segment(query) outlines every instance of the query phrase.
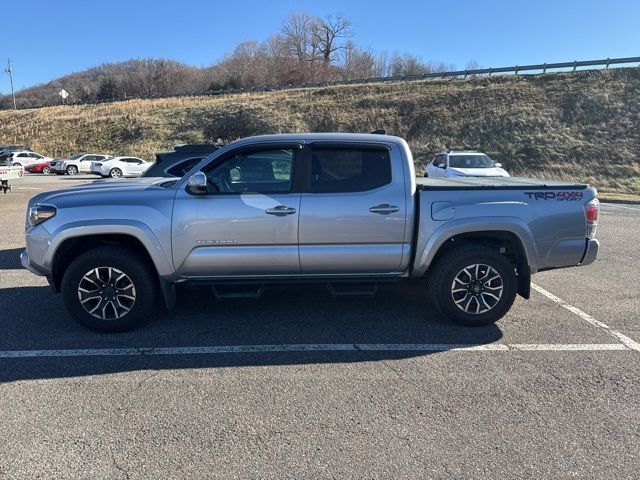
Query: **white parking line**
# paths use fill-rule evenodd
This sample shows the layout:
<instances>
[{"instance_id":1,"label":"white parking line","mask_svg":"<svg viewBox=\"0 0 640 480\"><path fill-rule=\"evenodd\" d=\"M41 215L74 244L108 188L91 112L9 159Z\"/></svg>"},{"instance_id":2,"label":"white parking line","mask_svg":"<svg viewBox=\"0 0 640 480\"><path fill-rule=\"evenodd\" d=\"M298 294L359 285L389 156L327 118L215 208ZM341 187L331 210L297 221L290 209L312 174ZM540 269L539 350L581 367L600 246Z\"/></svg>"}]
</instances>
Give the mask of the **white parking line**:
<instances>
[{"instance_id":1,"label":"white parking line","mask_svg":"<svg viewBox=\"0 0 640 480\"><path fill-rule=\"evenodd\" d=\"M531 282L531 287L543 295L581 318L591 324L599 328L620 341L628 348L640 352L640 344L629 337L601 322L597 320L590 315L549 292L543 288Z\"/></svg>"},{"instance_id":2,"label":"white parking line","mask_svg":"<svg viewBox=\"0 0 640 480\"><path fill-rule=\"evenodd\" d=\"M251 345L196 347L134 348L71 349L57 350L26 350L0 351L0 359L19 358L85 357L98 356L146 356L169 355L202 355L225 354L264 353L297 352L356 352L360 351L373 352L443 352L447 351L480 352L538 351L630 351L625 345L618 343L612 344L498 344L478 345L456 344L295 344L273 345Z\"/></svg>"}]
</instances>

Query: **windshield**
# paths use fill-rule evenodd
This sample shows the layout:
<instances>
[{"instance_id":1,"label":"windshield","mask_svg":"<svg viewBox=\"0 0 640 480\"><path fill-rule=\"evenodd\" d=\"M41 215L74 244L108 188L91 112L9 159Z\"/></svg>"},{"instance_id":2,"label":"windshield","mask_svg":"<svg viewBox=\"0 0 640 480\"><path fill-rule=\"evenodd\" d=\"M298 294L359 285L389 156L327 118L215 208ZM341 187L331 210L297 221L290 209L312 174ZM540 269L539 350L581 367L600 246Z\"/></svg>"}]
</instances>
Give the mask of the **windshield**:
<instances>
[{"instance_id":1,"label":"windshield","mask_svg":"<svg viewBox=\"0 0 640 480\"><path fill-rule=\"evenodd\" d=\"M85 155L83 154L76 154L69 157L69 160L75 160L79 159Z\"/></svg>"},{"instance_id":2,"label":"windshield","mask_svg":"<svg viewBox=\"0 0 640 480\"><path fill-rule=\"evenodd\" d=\"M456 168L495 168L495 166L491 159L487 156L482 154L476 154L472 155L449 155L449 167Z\"/></svg>"}]
</instances>

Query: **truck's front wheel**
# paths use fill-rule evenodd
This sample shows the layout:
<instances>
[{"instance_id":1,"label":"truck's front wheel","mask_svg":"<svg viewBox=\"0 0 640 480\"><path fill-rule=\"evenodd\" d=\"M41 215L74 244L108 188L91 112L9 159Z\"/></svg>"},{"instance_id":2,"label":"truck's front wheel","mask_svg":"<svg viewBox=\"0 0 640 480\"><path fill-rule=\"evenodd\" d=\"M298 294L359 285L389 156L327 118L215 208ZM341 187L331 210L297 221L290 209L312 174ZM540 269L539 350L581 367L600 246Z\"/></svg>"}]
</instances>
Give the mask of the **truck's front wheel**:
<instances>
[{"instance_id":1,"label":"truck's front wheel","mask_svg":"<svg viewBox=\"0 0 640 480\"><path fill-rule=\"evenodd\" d=\"M472 244L457 247L444 254L433 267L428 287L434 304L446 317L459 324L470 326L482 326L494 323L505 315L513 304L517 291L517 278L514 267L506 257L487 247Z\"/></svg>"},{"instance_id":2,"label":"truck's front wheel","mask_svg":"<svg viewBox=\"0 0 640 480\"><path fill-rule=\"evenodd\" d=\"M95 248L80 255L69 265L63 277L61 289L65 305L76 321L93 330L103 332L120 332L133 328L153 311L155 302L156 282L154 273L149 265L138 255L124 248L108 246Z\"/></svg>"}]
</instances>

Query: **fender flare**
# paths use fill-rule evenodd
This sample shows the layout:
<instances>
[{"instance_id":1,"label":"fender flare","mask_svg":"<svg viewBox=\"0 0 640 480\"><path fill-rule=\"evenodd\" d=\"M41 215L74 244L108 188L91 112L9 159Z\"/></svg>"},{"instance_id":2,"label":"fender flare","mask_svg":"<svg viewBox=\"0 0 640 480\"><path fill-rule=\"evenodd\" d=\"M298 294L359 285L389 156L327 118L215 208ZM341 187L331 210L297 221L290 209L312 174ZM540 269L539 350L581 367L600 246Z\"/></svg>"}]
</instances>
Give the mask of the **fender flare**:
<instances>
[{"instance_id":1,"label":"fender flare","mask_svg":"<svg viewBox=\"0 0 640 480\"><path fill-rule=\"evenodd\" d=\"M536 273L538 262L538 249L532 232L524 221L516 217L484 217L478 218L457 219L448 222L441 226L429 235L420 233L418 237L418 245L424 245L416 254L413 272L413 276L422 276L428 269L439 250L448 240L457 235L487 231L496 231L509 233L515 235L519 240L523 248L525 259L531 273Z\"/></svg>"},{"instance_id":2,"label":"fender flare","mask_svg":"<svg viewBox=\"0 0 640 480\"><path fill-rule=\"evenodd\" d=\"M44 263L47 268L51 268L53 261L60 245L68 239L103 234L116 234L128 235L139 240L148 253L160 277L169 276L173 273L173 267L161 244L151 229L145 223L135 220L109 219L101 219L99 220L84 220L80 222L72 222L60 225L51 233L51 240Z\"/></svg>"}]
</instances>

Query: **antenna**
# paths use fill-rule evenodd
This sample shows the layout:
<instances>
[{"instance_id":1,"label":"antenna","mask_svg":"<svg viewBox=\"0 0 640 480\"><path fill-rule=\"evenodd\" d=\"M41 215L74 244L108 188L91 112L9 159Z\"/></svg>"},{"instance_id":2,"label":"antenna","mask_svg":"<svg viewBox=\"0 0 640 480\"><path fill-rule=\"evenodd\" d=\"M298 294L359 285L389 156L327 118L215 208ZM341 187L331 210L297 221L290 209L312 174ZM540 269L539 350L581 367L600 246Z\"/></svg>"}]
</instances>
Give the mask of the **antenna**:
<instances>
[{"instance_id":1,"label":"antenna","mask_svg":"<svg viewBox=\"0 0 640 480\"><path fill-rule=\"evenodd\" d=\"M11 86L11 91L13 102L14 110L17 109L16 105L16 101L14 91L13 81L12 74L13 70L11 66L10 59L8 59L8 65L5 71L9 74Z\"/></svg>"}]
</instances>

